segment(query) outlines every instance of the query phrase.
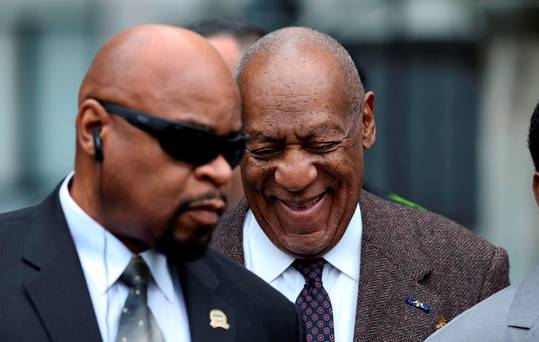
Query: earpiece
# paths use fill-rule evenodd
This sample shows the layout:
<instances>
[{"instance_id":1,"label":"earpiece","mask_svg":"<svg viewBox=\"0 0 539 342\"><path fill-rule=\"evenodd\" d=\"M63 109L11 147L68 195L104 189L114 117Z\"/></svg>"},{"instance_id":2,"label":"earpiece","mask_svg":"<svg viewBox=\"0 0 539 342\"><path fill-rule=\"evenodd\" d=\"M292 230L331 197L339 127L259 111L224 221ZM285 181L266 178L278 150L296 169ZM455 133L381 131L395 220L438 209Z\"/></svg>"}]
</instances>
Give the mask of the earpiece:
<instances>
[{"instance_id":1,"label":"earpiece","mask_svg":"<svg viewBox=\"0 0 539 342\"><path fill-rule=\"evenodd\" d=\"M96 161L101 162L102 162L104 158L102 145L102 141L100 136L100 132L101 128L99 127L95 127L92 131L94 145L95 155L94 157Z\"/></svg>"}]
</instances>

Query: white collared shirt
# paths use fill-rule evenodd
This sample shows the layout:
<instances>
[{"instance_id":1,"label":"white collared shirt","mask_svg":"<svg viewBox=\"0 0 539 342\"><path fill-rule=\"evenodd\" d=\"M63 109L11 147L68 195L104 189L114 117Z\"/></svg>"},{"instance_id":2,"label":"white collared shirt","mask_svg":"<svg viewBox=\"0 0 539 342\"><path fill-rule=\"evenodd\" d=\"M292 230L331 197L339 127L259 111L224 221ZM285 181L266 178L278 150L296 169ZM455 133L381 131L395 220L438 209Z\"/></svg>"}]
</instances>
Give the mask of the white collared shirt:
<instances>
[{"instance_id":1,"label":"white collared shirt","mask_svg":"<svg viewBox=\"0 0 539 342\"><path fill-rule=\"evenodd\" d=\"M70 195L68 186L74 174L73 171L64 181L61 187L59 196L61 205L79 257L103 341L108 342L115 341L122 309L128 296L128 287L118 280L130 261L133 255L126 246L83 211ZM149 250L140 254L148 266L153 278L148 285L148 305L154 316L167 342L190 342L190 335L187 312L179 281L178 273L168 265L166 256L155 251Z\"/></svg>"},{"instance_id":2,"label":"white collared shirt","mask_svg":"<svg viewBox=\"0 0 539 342\"><path fill-rule=\"evenodd\" d=\"M358 297L362 227L361 213L358 205L348 226L343 236L336 246L323 256L326 261L322 275L322 282L330 298L334 315L334 329L336 341L343 342L353 341L357 301ZM278 249L265 234L256 220L251 210L246 213L243 232L243 244L246 268L253 272L271 285L292 302L295 302L305 283L305 279L301 273L291 266L295 258Z\"/></svg>"}]
</instances>

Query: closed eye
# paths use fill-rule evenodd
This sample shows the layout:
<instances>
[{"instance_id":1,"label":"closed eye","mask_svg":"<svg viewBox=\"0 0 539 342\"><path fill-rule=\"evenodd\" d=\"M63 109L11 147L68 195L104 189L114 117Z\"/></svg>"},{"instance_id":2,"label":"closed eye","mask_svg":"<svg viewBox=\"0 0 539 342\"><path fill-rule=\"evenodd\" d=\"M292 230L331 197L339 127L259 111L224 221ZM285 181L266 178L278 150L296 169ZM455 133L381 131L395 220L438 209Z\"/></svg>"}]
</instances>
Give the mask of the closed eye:
<instances>
[{"instance_id":1,"label":"closed eye","mask_svg":"<svg viewBox=\"0 0 539 342\"><path fill-rule=\"evenodd\" d=\"M340 141L332 141L330 142L326 142L312 143L305 147L308 150L314 153L318 153L321 154L331 152L335 150L338 146L340 143Z\"/></svg>"},{"instance_id":2,"label":"closed eye","mask_svg":"<svg viewBox=\"0 0 539 342\"><path fill-rule=\"evenodd\" d=\"M274 157L278 155L282 150L283 149L278 146L267 146L269 147L252 148L248 148L248 152L254 157L260 159L269 159Z\"/></svg>"}]
</instances>

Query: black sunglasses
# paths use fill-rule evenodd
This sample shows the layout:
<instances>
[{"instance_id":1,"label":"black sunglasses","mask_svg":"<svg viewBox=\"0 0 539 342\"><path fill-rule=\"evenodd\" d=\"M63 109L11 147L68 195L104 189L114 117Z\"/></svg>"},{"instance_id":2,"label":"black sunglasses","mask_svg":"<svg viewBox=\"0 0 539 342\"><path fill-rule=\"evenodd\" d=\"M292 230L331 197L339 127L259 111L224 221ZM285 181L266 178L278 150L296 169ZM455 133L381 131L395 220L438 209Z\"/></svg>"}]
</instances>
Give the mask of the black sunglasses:
<instances>
[{"instance_id":1,"label":"black sunglasses","mask_svg":"<svg viewBox=\"0 0 539 342\"><path fill-rule=\"evenodd\" d=\"M242 132L229 137L222 137L215 134L204 128L184 123L178 123L162 119L152 115L121 106L102 101L98 101L108 113L119 115L133 125L155 137L159 142L163 150L174 158L197 166L206 164L222 154L232 168L238 165L243 155L247 138Z\"/></svg>"}]
</instances>

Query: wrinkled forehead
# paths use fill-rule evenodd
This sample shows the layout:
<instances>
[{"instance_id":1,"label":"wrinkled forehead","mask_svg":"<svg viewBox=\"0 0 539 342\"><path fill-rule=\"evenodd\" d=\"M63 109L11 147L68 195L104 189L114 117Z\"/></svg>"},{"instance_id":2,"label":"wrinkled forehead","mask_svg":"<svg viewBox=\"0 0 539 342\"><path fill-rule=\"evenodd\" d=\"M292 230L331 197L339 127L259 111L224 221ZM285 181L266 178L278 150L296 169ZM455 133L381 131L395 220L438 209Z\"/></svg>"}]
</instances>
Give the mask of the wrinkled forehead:
<instances>
[{"instance_id":1,"label":"wrinkled forehead","mask_svg":"<svg viewBox=\"0 0 539 342\"><path fill-rule=\"evenodd\" d=\"M296 117L291 123L286 120L272 118L271 116L267 116L265 120L255 120L246 130L252 143L271 141L281 141L290 139L300 141L305 141L321 139L339 139L345 137L350 131L351 125L347 122L340 120L328 120L320 116L316 117L312 120L303 116Z\"/></svg>"},{"instance_id":2,"label":"wrinkled forehead","mask_svg":"<svg viewBox=\"0 0 539 342\"><path fill-rule=\"evenodd\" d=\"M255 129L268 128L285 125L292 125L296 127L313 126L325 126L335 123L344 128L349 124L349 102L347 97L345 75L335 60L326 54L320 54L312 51L302 55L294 54L281 54L261 56L251 60L240 77L239 82L243 103L243 120L246 128Z\"/></svg>"},{"instance_id":3,"label":"wrinkled forehead","mask_svg":"<svg viewBox=\"0 0 539 342\"><path fill-rule=\"evenodd\" d=\"M270 83L272 86L281 83L283 87L299 84L305 86L310 84L315 85L321 82L328 81L343 81L340 86L344 87L345 83L345 75L344 70L334 55L332 55L329 51L310 46L300 46L296 47L289 47L275 52L267 51L262 51L253 55L245 65L239 79L240 86L245 83L253 84L257 85Z\"/></svg>"}]
</instances>

